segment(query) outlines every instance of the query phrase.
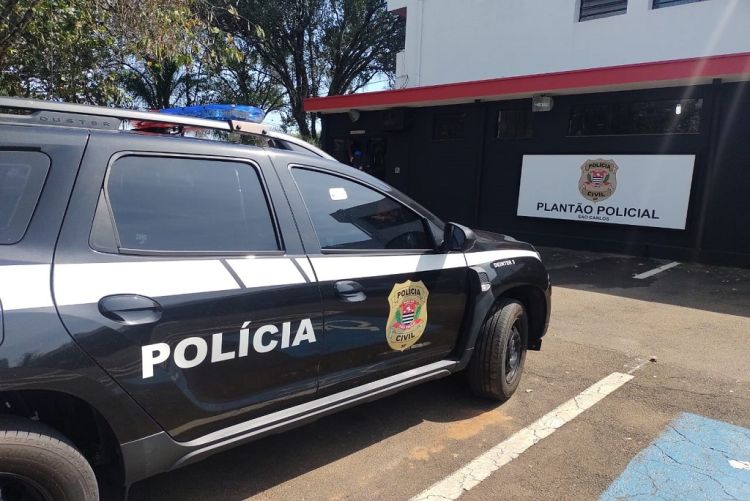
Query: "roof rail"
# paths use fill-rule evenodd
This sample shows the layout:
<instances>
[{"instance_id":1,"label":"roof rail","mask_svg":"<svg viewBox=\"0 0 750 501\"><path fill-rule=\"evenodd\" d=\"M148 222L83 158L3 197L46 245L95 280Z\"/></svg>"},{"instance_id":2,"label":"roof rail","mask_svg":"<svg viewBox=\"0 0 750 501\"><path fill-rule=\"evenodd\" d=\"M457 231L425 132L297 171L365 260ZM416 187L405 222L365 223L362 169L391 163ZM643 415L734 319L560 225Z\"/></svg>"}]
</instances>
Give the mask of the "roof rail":
<instances>
[{"instance_id":1,"label":"roof rail","mask_svg":"<svg viewBox=\"0 0 750 501\"><path fill-rule=\"evenodd\" d=\"M336 160L319 148L296 137L270 130L267 126L251 122L212 120L179 115L172 115L155 112L146 112L117 108L45 101L40 100L4 97L0 97L0 121L10 121L15 122L115 130L119 128L122 120L155 122L201 128L229 131L274 139L296 145L328 160ZM2 114L3 109L28 110L30 114Z\"/></svg>"}]
</instances>

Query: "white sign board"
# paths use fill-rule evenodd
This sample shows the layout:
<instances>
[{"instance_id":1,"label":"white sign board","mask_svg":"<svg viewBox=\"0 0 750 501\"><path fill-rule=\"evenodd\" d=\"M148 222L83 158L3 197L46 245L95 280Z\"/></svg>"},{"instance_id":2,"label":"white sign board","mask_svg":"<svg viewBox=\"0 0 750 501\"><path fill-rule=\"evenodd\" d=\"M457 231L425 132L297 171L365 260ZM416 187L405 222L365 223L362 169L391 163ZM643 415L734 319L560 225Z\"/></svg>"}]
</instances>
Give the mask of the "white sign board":
<instances>
[{"instance_id":1,"label":"white sign board","mask_svg":"<svg viewBox=\"0 0 750 501\"><path fill-rule=\"evenodd\" d=\"M522 216L677 229L685 229L695 159L695 155L524 155L523 160L517 215Z\"/></svg>"}]
</instances>

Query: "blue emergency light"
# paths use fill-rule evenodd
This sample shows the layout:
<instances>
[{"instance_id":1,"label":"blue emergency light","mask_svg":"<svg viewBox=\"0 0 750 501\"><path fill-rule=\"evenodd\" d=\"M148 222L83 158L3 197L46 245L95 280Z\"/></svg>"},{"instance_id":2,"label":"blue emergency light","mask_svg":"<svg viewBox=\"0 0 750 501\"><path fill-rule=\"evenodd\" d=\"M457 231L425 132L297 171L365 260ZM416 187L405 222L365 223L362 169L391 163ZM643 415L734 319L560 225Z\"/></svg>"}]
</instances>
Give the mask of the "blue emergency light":
<instances>
[{"instance_id":1,"label":"blue emergency light","mask_svg":"<svg viewBox=\"0 0 750 501\"><path fill-rule=\"evenodd\" d=\"M169 108L158 110L159 113L186 116L205 119L226 121L231 120L236 120L260 123L264 120L264 112L257 107L248 105L220 104L203 105Z\"/></svg>"}]
</instances>

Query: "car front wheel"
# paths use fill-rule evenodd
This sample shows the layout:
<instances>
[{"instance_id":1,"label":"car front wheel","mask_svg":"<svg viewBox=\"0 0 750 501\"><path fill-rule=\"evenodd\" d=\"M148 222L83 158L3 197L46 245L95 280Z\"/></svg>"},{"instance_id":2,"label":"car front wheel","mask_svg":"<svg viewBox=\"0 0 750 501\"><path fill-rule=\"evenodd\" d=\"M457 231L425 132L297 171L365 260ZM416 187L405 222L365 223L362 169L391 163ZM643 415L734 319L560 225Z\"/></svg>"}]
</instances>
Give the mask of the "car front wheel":
<instances>
[{"instance_id":1,"label":"car front wheel","mask_svg":"<svg viewBox=\"0 0 750 501\"><path fill-rule=\"evenodd\" d=\"M515 299L501 299L496 304L482 326L477 339L473 355L468 367L468 378L471 389L476 395L504 402L511 397L519 385L525 361L528 336L528 321L524 305Z\"/></svg>"}]
</instances>

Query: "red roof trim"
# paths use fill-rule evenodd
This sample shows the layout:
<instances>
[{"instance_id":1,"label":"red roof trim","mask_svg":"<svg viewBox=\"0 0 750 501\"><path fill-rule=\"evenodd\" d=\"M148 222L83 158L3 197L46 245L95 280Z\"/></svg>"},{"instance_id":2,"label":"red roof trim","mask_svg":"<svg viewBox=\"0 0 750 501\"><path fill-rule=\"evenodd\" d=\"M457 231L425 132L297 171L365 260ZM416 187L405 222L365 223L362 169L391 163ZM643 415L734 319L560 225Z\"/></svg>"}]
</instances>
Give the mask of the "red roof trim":
<instances>
[{"instance_id":1,"label":"red roof trim","mask_svg":"<svg viewBox=\"0 0 750 501\"><path fill-rule=\"evenodd\" d=\"M346 95L311 98L305 100L305 110L311 112L375 107L384 108L420 103L433 103L477 99L507 95L557 91L565 89L584 89L650 82L688 80L702 78L714 78L741 75L750 75L750 53L734 54L708 57L644 63L542 74L447 84Z\"/></svg>"}]
</instances>

